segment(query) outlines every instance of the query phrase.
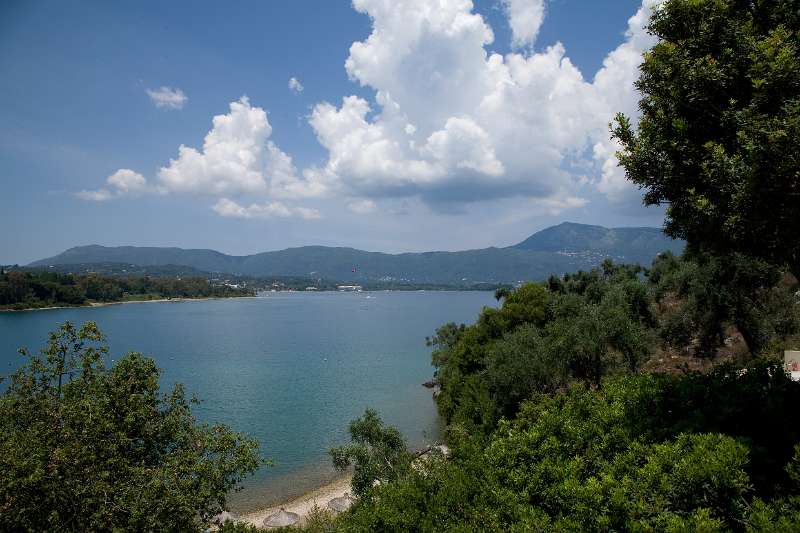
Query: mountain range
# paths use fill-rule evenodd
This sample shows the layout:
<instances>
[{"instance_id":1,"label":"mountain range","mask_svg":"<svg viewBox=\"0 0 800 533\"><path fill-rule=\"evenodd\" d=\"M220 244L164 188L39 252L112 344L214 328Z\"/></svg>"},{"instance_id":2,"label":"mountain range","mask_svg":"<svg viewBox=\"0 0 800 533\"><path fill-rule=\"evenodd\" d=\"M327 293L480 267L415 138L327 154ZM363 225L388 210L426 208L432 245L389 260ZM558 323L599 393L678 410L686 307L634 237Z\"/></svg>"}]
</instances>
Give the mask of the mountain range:
<instances>
[{"instance_id":1,"label":"mountain range","mask_svg":"<svg viewBox=\"0 0 800 533\"><path fill-rule=\"evenodd\" d=\"M619 262L636 263L648 266L657 253L668 250L679 253L683 250L685 242L670 239L658 228L610 228L566 222L537 232L517 245L451 252L441 251L393 254L365 251L344 247L307 246L242 256L234 256L207 249L186 249L170 247L141 247L127 246L111 247L92 245L71 248L58 255L30 263L30 267L44 267L82 264L113 263L141 266L179 265L202 271L258 277L281 276L299 276L351 282L375 281L469 285L480 283L514 283L524 280L540 280L550 275L589 269L598 265L607 257Z\"/></svg>"}]
</instances>

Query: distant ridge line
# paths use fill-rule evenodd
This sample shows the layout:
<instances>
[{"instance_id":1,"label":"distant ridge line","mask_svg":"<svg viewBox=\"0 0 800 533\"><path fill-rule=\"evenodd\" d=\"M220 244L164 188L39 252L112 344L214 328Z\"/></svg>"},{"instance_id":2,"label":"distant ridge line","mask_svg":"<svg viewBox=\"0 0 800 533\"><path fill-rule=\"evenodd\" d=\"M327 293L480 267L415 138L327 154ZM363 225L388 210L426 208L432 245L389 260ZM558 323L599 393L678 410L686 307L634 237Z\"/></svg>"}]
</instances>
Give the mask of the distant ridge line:
<instances>
[{"instance_id":1,"label":"distant ridge line","mask_svg":"<svg viewBox=\"0 0 800 533\"><path fill-rule=\"evenodd\" d=\"M55 256L30 263L31 268L55 265L105 263L126 263L139 266L181 265L202 271L254 276L315 276L346 281L406 281L420 283L472 284L485 282L506 283L545 278L549 275L592 268L607 258L620 262L639 263L648 266L657 253L668 250L679 254L685 246L683 242L670 239L658 228L611 228L566 222L539 231L517 244L502 248L493 247L452 252L439 251L396 253L372 252L345 247L305 246L241 256L230 255L209 249L186 249L175 247L143 247L127 246L107 247L95 244L71 248Z\"/></svg>"}]
</instances>

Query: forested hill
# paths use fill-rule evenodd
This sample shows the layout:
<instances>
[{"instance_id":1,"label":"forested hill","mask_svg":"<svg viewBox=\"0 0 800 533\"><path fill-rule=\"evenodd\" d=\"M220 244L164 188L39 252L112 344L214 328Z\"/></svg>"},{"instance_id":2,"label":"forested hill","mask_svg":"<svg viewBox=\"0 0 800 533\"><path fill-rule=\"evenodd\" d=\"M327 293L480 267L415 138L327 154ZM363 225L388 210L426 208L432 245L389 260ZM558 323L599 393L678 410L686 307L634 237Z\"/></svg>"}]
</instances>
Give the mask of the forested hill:
<instances>
[{"instance_id":1,"label":"forested hill","mask_svg":"<svg viewBox=\"0 0 800 533\"><path fill-rule=\"evenodd\" d=\"M652 258L667 247L673 251L681 249L684 244L680 241L673 241L665 237L661 228L644 227L610 228L565 222L545 229L534 234L525 240L514 246L515 249L554 252L590 253L595 252L615 257L624 257L632 262L647 263L646 258Z\"/></svg>"},{"instance_id":2,"label":"forested hill","mask_svg":"<svg viewBox=\"0 0 800 533\"><path fill-rule=\"evenodd\" d=\"M106 247L97 245L74 247L54 257L34 262L30 266L46 267L51 265L105 263L110 262L137 265L183 265L207 272L222 272L252 276L303 276L360 282L380 280L471 285L478 282L507 283L545 278L551 274L560 274L595 267L608 257L620 262L649 264L657 253L666 250L680 253L685 243L669 239L657 228L609 228L571 223L564 223L542 230L515 246L451 252L431 252L392 254L337 247L309 246L242 256L231 256L212 250L151 247Z\"/></svg>"}]
</instances>

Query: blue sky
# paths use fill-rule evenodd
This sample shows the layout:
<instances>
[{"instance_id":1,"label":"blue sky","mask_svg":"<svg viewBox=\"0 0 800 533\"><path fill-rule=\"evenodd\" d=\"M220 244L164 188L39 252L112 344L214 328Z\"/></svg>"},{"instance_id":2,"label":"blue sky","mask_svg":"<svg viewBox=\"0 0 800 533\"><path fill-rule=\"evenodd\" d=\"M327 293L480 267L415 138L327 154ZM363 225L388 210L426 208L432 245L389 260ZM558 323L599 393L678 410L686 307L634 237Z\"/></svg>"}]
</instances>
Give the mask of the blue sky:
<instances>
[{"instance_id":1,"label":"blue sky","mask_svg":"<svg viewBox=\"0 0 800 533\"><path fill-rule=\"evenodd\" d=\"M512 244L541 228L566 220L609 225L660 225L661 211L641 208L638 192L625 182L613 164L613 147L604 131L613 109L636 116L635 59L653 42L641 29L650 10L639 1L539 0L436 0L358 0L354 2L293 0L250 2L3 2L0 7L0 167L4 193L0 197L0 263L25 263L82 244L201 247L239 254L311 244L339 245L384 251L459 249ZM178 156L181 144L192 152ZM172 108L162 96L173 94Z\"/></svg>"}]
</instances>

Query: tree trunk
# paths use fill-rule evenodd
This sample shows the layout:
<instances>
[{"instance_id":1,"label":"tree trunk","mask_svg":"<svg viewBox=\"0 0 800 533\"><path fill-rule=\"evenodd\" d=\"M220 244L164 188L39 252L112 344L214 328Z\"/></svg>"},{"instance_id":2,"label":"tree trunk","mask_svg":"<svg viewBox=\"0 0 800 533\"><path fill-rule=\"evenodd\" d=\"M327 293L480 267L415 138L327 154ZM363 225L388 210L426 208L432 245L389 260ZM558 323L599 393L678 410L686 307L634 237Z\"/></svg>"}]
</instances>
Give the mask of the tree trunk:
<instances>
[{"instance_id":1,"label":"tree trunk","mask_svg":"<svg viewBox=\"0 0 800 533\"><path fill-rule=\"evenodd\" d=\"M747 325L741 322L737 321L735 325L737 329L741 335L746 346L751 355L755 355L754 351L756 348L756 342L753 335L751 334Z\"/></svg>"}]
</instances>

